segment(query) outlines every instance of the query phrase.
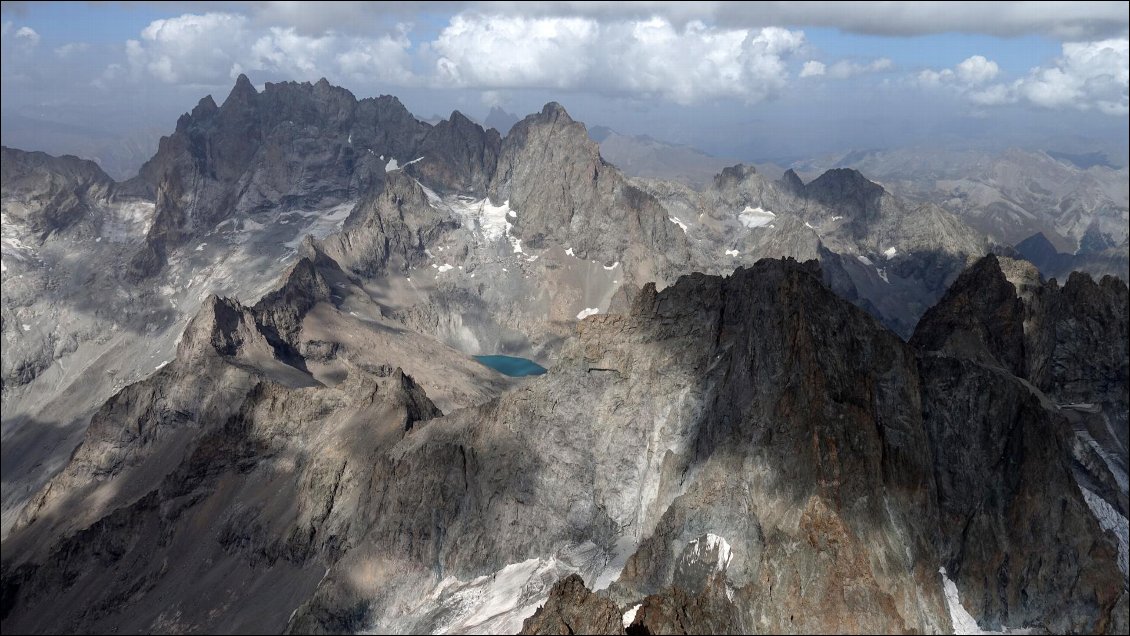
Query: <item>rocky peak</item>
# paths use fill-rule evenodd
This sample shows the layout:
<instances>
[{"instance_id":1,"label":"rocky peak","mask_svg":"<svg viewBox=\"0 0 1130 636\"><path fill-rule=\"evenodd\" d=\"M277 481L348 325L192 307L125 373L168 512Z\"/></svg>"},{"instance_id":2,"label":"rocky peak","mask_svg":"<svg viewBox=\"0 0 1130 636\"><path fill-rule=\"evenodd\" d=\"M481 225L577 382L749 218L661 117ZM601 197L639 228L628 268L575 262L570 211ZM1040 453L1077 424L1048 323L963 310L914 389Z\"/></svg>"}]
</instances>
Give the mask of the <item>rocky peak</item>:
<instances>
[{"instance_id":1,"label":"rocky peak","mask_svg":"<svg viewBox=\"0 0 1130 636\"><path fill-rule=\"evenodd\" d=\"M191 119L199 120L212 117L219 108L215 102L211 95L207 95L198 102L189 115Z\"/></svg>"},{"instance_id":2,"label":"rocky peak","mask_svg":"<svg viewBox=\"0 0 1130 636\"><path fill-rule=\"evenodd\" d=\"M485 130L458 111L454 111L448 120L442 121L428 131L418 148L413 152L423 159L406 167L408 171L430 187L440 192L455 192L484 197L496 167L502 140L497 130L491 129Z\"/></svg>"},{"instance_id":3,"label":"rocky peak","mask_svg":"<svg viewBox=\"0 0 1130 636\"><path fill-rule=\"evenodd\" d=\"M1043 232L1038 232L1016 244L1017 251L1026 256L1043 254L1052 255L1056 254L1058 251Z\"/></svg>"},{"instance_id":4,"label":"rocky peak","mask_svg":"<svg viewBox=\"0 0 1130 636\"><path fill-rule=\"evenodd\" d=\"M442 412L429 398L423 388L418 385L413 378L405 373L402 368L396 367L385 386L385 400L389 403L404 409L405 413L403 425L405 431L410 430L418 423L443 416Z\"/></svg>"},{"instance_id":5,"label":"rocky peak","mask_svg":"<svg viewBox=\"0 0 1130 636\"><path fill-rule=\"evenodd\" d=\"M544 121L559 122L566 124L575 123L563 106L557 102L553 101L545 104L540 112L540 119Z\"/></svg>"},{"instance_id":6,"label":"rocky peak","mask_svg":"<svg viewBox=\"0 0 1130 636\"><path fill-rule=\"evenodd\" d=\"M857 170L845 168L835 168L827 171L807 185L804 190L808 197L835 208L850 206L862 210L872 209L885 191L882 187L868 179Z\"/></svg>"},{"instance_id":7,"label":"rocky peak","mask_svg":"<svg viewBox=\"0 0 1130 636\"><path fill-rule=\"evenodd\" d=\"M782 176L778 182L784 190L797 196L803 195L805 188L805 184L800 178L794 170L790 167Z\"/></svg>"},{"instance_id":8,"label":"rocky peak","mask_svg":"<svg viewBox=\"0 0 1130 636\"><path fill-rule=\"evenodd\" d=\"M1024 341L1024 307L1015 287L1008 279L1001 265L1001 257L989 254L961 273L939 302L924 314L911 339L911 345L923 351L938 351L957 358L969 358L983 363L1001 366L1018 376L1024 377L1026 368Z\"/></svg>"},{"instance_id":9,"label":"rocky peak","mask_svg":"<svg viewBox=\"0 0 1130 636\"><path fill-rule=\"evenodd\" d=\"M497 129L501 135L505 136L509 131L519 120L517 116L510 113L497 106L493 106L490 111L484 122L485 127Z\"/></svg>"},{"instance_id":10,"label":"rocky peak","mask_svg":"<svg viewBox=\"0 0 1130 636\"><path fill-rule=\"evenodd\" d=\"M369 193L358 203L345 221L343 231L317 242L316 251L333 260L345 272L364 277L374 277L390 271L404 271L426 259L424 249L443 233L457 226L448 216L434 208L428 201L427 196L417 181L402 171L389 172L383 189Z\"/></svg>"},{"instance_id":11,"label":"rocky peak","mask_svg":"<svg viewBox=\"0 0 1130 636\"><path fill-rule=\"evenodd\" d=\"M724 189L736 187L750 177L758 173L753 166L742 164L738 164L723 169L719 174L714 177L714 185L716 189Z\"/></svg>"},{"instance_id":12,"label":"rocky peak","mask_svg":"<svg viewBox=\"0 0 1130 636\"><path fill-rule=\"evenodd\" d=\"M113 180L94 162L69 155L54 157L41 152L28 152L3 146L0 150L0 173L3 185L2 193L5 198L21 202L22 206L5 207L5 212L27 224L30 229L44 238L51 233L65 230L88 216L96 204L112 196L116 188Z\"/></svg>"},{"instance_id":13,"label":"rocky peak","mask_svg":"<svg viewBox=\"0 0 1130 636\"><path fill-rule=\"evenodd\" d=\"M556 582L551 589L545 603L540 606L533 615L524 621L520 634L566 635L571 634L625 634L621 613L614 602L590 592L579 575L572 574Z\"/></svg>"},{"instance_id":14,"label":"rocky peak","mask_svg":"<svg viewBox=\"0 0 1130 636\"><path fill-rule=\"evenodd\" d=\"M238 356L247 344L263 340L255 325L255 321L250 311L234 299L220 297L210 293L186 328L177 349L177 358L187 362L204 355L217 354L230 357Z\"/></svg>"},{"instance_id":15,"label":"rocky peak","mask_svg":"<svg viewBox=\"0 0 1130 636\"><path fill-rule=\"evenodd\" d=\"M1105 403L1104 412L1116 422L1127 421L1125 381L1129 372L1127 348L1130 296L1126 283L1109 275L1097 283L1087 274L1075 271L1061 289L1054 280L1043 284L1031 264L989 254L962 273L940 301L922 317L910 342L918 349L1005 368L1056 399L1068 403Z\"/></svg>"},{"instance_id":16,"label":"rocky peak","mask_svg":"<svg viewBox=\"0 0 1130 636\"><path fill-rule=\"evenodd\" d=\"M234 108L251 105L259 93L254 87L247 76L241 73L237 78L235 84L224 102L224 108Z\"/></svg>"},{"instance_id":17,"label":"rocky peak","mask_svg":"<svg viewBox=\"0 0 1130 636\"><path fill-rule=\"evenodd\" d=\"M584 125L571 119L559 104L551 102L538 114L531 115L515 125L502 143L497 166L489 191L490 197L496 204L508 201L510 206L517 214L514 230L526 244L539 245L546 241L571 246L579 256L607 262L625 262L628 276L639 275L644 280L663 280L671 262L685 263L687 259L687 241L683 232L669 220L667 212L653 196L626 182L620 172L601 158L598 145L588 135Z\"/></svg>"}]
</instances>

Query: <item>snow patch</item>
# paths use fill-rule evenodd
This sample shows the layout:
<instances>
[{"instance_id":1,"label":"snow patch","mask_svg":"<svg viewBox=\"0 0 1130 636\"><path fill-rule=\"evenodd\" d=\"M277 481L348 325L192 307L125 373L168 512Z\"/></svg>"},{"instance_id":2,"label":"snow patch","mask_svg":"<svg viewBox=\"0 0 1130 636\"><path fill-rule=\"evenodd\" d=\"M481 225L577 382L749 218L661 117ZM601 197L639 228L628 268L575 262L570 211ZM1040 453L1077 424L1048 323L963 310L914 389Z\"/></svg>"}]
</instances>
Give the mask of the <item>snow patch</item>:
<instances>
[{"instance_id":1,"label":"snow patch","mask_svg":"<svg viewBox=\"0 0 1130 636\"><path fill-rule=\"evenodd\" d=\"M625 629L631 625L634 620L636 615L638 611L642 606L642 604L637 604L625 612L624 613L622 619L622 623Z\"/></svg>"},{"instance_id":2,"label":"snow patch","mask_svg":"<svg viewBox=\"0 0 1130 636\"><path fill-rule=\"evenodd\" d=\"M421 188L425 194L428 200L429 204L434 207L442 202L442 198L435 192L422 184L416 179L416 182Z\"/></svg>"},{"instance_id":3,"label":"snow patch","mask_svg":"<svg viewBox=\"0 0 1130 636\"><path fill-rule=\"evenodd\" d=\"M818 229L806 221L804 224L806 228L813 229L813 230Z\"/></svg>"},{"instance_id":4,"label":"snow patch","mask_svg":"<svg viewBox=\"0 0 1130 636\"><path fill-rule=\"evenodd\" d=\"M725 254L729 256L735 257L739 256L739 251L735 249L727 249L726 251L725 249Z\"/></svg>"},{"instance_id":5,"label":"snow patch","mask_svg":"<svg viewBox=\"0 0 1130 636\"><path fill-rule=\"evenodd\" d=\"M390 158L385 168L386 172L390 172L395 171L421 161L424 157L421 156L402 165L398 164L398 161L394 158ZM381 158L383 161L383 154Z\"/></svg>"},{"instance_id":6,"label":"snow patch","mask_svg":"<svg viewBox=\"0 0 1130 636\"><path fill-rule=\"evenodd\" d=\"M536 610L537 602L544 599L549 589L542 579L552 579L557 565L554 558L546 560L534 558L519 563L508 565L497 572L464 582L454 577L446 577L426 599L427 604L454 610L440 615L438 624L434 625L434 633L518 633L523 621Z\"/></svg>"},{"instance_id":7,"label":"snow patch","mask_svg":"<svg viewBox=\"0 0 1130 636\"><path fill-rule=\"evenodd\" d=\"M867 257L862 255L856 255L856 257L859 261L865 265L869 266L873 266L873 262Z\"/></svg>"},{"instance_id":8,"label":"snow patch","mask_svg":"<svg viewBox=\"0 0 1130 636\"><path fill-rule=\"evenodd\" d=\"M603 266L603 269L608 270L613 270L620 266L620 262L618 261L613 264L614 265L608 266Z\"/></svg>"},{"instance_id":9,"label":"snow patch","mask_svg":"<svg viewBox=\"0 0 1130 636\"><path fill-rule=\"evenodd\" d=\"M565 249L565 254L572 257L576 257L575 256L574 252L572 247Z\"/></svg>"},{"instance_id":10,"label":"snow patch","mask_svg":"<svg viewBox=\"0 0 1130 636\"><path fill-rule=\"evenodd\" d=\"M509 222L507 218L516 218L516 212L510 208L508 200L497 206L493 205L488 198L476 201L460 198L451 204L452 211L463 219L465 225L474 229L477 234L487 241L493 241L504 237L510 242L513 253L523 253L520 240L510 234L513 225Z\"/></svg>"},{"instance_id":11,"label":"snow patch","mask_svg":"<svg viewBox=\"0 0 1130 636\"><path fill-rule=\"evenodd\" d=\"M688 545L691 554L697 560L701 561L704 556L712 552L716 554L717 559L714 565L716 571L722 572L727 568L733 557L731 547L725 538L708 532L704 540L694 539Z\"/></svg>"},{"instance_id":12,"label":"snow patch","mask_svg":"<svg viewBox=\"0 0 1130 636\"><path fill-rule=\"evenodd\" d=\"M677 217L670 217L669 220L673 223L677 225L682 229L685 234L689 230L687 225Z\"/></svg>"},{"instance_id":13,"label":"snow patch","mask_svg":"<svg viewBox=\"0 0 1130 636\"><path fill-rule=\"evenodd\" d=\"M770 223L776 216L772 211L765 210L760 207L747 207L739 213L738 217L743 226L750 228L762 227Z\"/></svg>"},{"instance_id":14,"label":"snow patch","mask_svg":"<svg viewBox=\"0 0 1130 636\"><path fill-rule=\"evenodd\" d=\"M438 267L438 271L441 273L449 271L455 268L449 264L445 264Z\"/></svg>"},{"instance_id":15,"label":"snow patch","mask_svg":"<svg viewBox=\"0 0 1130 636\"><path fill-rule=\"evenodd\" d=\"M898 253L896 248L892 247L886 249L883 253L887 259L891 259Z\"/></svg>"},{"instance_id":16,"label":"snow patch","mask_svg":"<svg viewBox=\"0 0 1130 636\"><path fill-rule=\"evenodd\" d=\"M131 202L110 207L102 225L100 238L105 237L110 243L124 243L141 240L148 233L155 211L155 204L148 202Z\"/></svg>"},{"instance_id":17,"label":"snow patch","mask_svg":"<svg viewBox=\"0 0 1130 636\"><path fill-rule=\"evenodd\" d=\"M582 320L592 315L600 314L600 308L594 307L592 308L586 308L581 311L577 314L577 320Z\"/></svg>"},{"instance_id":18,"label":"snow patch","mask_svg":"<svg viewBox=\"0 0 1130 636\"><path fill-rule=\"evenodd\" d=\"M196 247L194 251L203 251L203 249L207 246L207 242L203 242Z\"/></svg>"},{"instance_id":19,"label":"snow patch","mask_svg":"<svg viewBox=\"0 0 1130 636\"><path fill-rule=\"evenodd\" d=\"M1103 460L1122 493L1127 493L1130 488L1130 478L1124 470L1120 467L1115 459L1086 431L1077 431L1076 436L1085 443ZM1063 405L1061 408L1074 408L1086 411L1095 408L1094 403L1080 403L1076 404Z\"/></svg>"},{"instance_id":20,"label":"snow patch","mask_svg":"<svg viewBox=\"0 0 1130 636\"><path fill-rule=\"evenodd\" d=\"M1123 516L1098 495L1089 489L1080 485L1080 489L1089 508L1103 529L1114 534L1118 544L1118 566L1124 576L1128 576L1128 567L1130 560L1130 520Z\"/></svg>"},{"instance_id":21,"label":"snow patch","mask_svg":"<svg viewBox=\"0 0 1130 636\"><path fill-rule=\"evenodd\" d=\"M885 269L877 268L878 275L885 283L890 284L888 277L885 271Z\"/></svg>"},{"instance_id":22,"label":"snow patch","mask_svg":"<svg viewBox=\"0 0 1130 636\"><path fill-rule=\"evenodd\" d=\"M1006 628L1001 631L990 631L982 630L976 621L960 603L959 593L955 583L949 579L945 567L940 567L939 572L943 579L945 601L950 614L954 634L959 635L1008 634L1028 634L1032 631L1027 628Z\"/></svg>"},{"instance_id":23,"label":"snow patch","mask_svg":"<svg viewBox=\"0 0 1130 636\"><path fill-rule=\"evenodd\" d=\"M158 365L156 365L155 370L159 370L168 365L170 361L165 361Z\"/></svg>"},{"instance_id":24,"label":"snow patch","mask_svg":"<svg viewBox=\"0 0 1130 636\"><path fill-rule=\"evenodd\" d=\"M27 332L31 330L31 326L27 324L22 324L21 326L24 332Z\"/></svg>"}]
</instances>

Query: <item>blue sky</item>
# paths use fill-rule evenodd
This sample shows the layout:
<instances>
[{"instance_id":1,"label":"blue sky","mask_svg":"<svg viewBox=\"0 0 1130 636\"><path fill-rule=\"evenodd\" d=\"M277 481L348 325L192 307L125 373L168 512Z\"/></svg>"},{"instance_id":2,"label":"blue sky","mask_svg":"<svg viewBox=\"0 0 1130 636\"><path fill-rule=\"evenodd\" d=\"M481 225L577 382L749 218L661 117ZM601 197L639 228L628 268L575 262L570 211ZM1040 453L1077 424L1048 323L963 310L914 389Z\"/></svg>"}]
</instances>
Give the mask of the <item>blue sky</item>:
<instances>
[{"instance_id":1,"label":"blue sky","mask_svg":"<svg viewBox=\"0 0 1130 636\"><path fill-rule=\"evenodd\" d=\"M361 96L397 94L420 118L460 110L480 120L494 104L520 116L556 99L585 123L697 146L713 153L742 159L787 161L854 149L918 144L1053 147L1074 151L1093 149L1125 156L1127 129L1127 3L616 3L401 3L389 4L232 2L208 3L3 3L3 143L44 144L49 151L67 150L65 141L44 127L58 124L69 132L77 154L94 146L80 131L102 137L128 137L150 145L205 93L222 100L240 71L255 82L327 78Z\"/></svg>"}]
</instances>

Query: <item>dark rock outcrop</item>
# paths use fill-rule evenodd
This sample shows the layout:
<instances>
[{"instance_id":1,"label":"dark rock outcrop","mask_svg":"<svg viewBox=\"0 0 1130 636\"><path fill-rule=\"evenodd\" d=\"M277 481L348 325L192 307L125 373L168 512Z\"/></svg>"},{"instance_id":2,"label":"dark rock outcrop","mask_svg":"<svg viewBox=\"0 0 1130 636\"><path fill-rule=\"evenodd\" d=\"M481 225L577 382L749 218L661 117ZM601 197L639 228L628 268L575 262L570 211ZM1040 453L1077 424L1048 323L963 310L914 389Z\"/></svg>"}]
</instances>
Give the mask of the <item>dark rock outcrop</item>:
<instances>
[{"instance_id":1,"label":"dark rock outcrop","mask_svg":"<svg viewBox=\"0 0 1130 636\"><path fill-rule=\"evenodd\" d=\"M592 593L585 585L580 575L572 574L554 584L544 605L538 608L534 615L524 621L520 634L564 635L575 634L625 634L620 610L609 600Z\"/></svg>"},{"instance_id":2,"label":"dark rock outcrop","mask_svg":"<svg viewBox=\"0 0 1130 636\"><path fill-rule=\"evenodd\" d=\"M484 197L494 174L501 145L501 138L497 131L491 129L485 130L455 110L448 120L441 121L432 128L414 151L422 160L409 166L407 170L424 183L442 186L443 191Z\"/></svg>"},{"instance_id":3,"label":"dark rock outcrop","mask_svg":"<svg viewBox=\"0 0 1130 636\"><path fill-rule=\"evenodd\" d=\"M69 155L54 157L41 152L28 152L6 147L0 148L0 181L3 185L2 195L6 202L5 212L13 215L14 219L22 222L42 238L54 232L62 232L91 214L93 208L114 194L114 181L95 163Z\"/></svg>"},{"instance_id":4,"label":"dark rock outcrop","mask_svg":"<svg viewBox=\"0 0 1130 636\"><path fill-rule=\"evenodd\" d=\"M961 275L937 306L926 313L910 343L921 351L924 417L934 450L944 563L961 590L964 605L985 627L1038 623L1055 632L1086 632L1125 623L1125 578L1112 565L1119 561L1117 542L1099 527L1079 489L1095 491L1124 516L1127 496L1117 474L1126 475L1127 295L1126 285L1108 276L1098 285L1086 274L1075 274L1062 290L1054 281L1045 284L1030 263L989 255ZM1095 595L1084 601L1078 595L1057 593L1081 583ZM1095 623L1095 606L1107 617ZM1088 459L1095 452L1104 459Z\"/></svg>"},{"instance_id":5,"label":"dark rock outcrop","mask_svg":"<svg viewBox=\"0 0 1130 636\"><path fill-rule=\"evenodd\" d=\"M356 100L350 92L321 80L316 83L269 83L259 93L242 74L221 107L208 96L178 121L175 133L161 139L157 154L142 167L138 177L123 185L125 190L157 197L156 218L147 244L133 262L137 277L150 276L163 267L168 250L227 219L264 210L324 206L377 192L392 166L407 166L426 185L439 191L484 192L494 171L500 143L497 133L490 133L457 112L435 127L415 119L394 96Z\"/></svg>"}]
</instances>

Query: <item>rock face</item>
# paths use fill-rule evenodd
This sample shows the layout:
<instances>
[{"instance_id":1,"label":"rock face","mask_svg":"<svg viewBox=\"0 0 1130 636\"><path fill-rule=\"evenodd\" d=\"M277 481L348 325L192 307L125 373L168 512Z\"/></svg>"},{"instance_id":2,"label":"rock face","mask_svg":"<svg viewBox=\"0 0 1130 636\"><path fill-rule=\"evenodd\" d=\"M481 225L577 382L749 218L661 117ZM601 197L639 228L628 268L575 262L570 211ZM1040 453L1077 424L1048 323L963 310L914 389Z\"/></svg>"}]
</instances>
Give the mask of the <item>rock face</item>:
<instances>
[{"instance_id":1,"label":"rock face","mask_svg":"<svg viewBox=\"0 0 1130 636\"><path fill-rule=\"evenodd\" d=\"M1125 570L1127 289L1121 281L1074 276L1062 288L1019 261L988 256L962 274L935 308L929 302L986 242L943 210L905 202L852 170L835 170L806 185L794 173L772 182L748 166L728 167L703 193L662 182L628 180L603 160L584 128L555 103L518 123L503 141L457 114L434 127L417 121L391 97L360 101L326 83L269 85L259 93L242 77L222 107L203 99L135 181L111 185L86 216L104 242L86 246L80 220L33 243L28 214L4 226L5 512L0 611L4 631L431 632L551 633L948 632L965 610L984 627L1033 627L1055 631L1120 632L1128 626ZM36 462L37 438L9 434L9 412L24 418L56 377L51 363L30 373L9 346L59 300L88 299L100 318L130 327L100 348L80 339L77 380L129 361L129 376L72 395L80 445L19 494L28 505L8 507L10 460ZM536 378L508 381L467 355L499 352L533 356L551 370ZM58 255L79 244L111 273L80 278ZM128 197L147 203L146 223L116 235ZM43 293L60 271L76 277L59 297ZM909 344L874 318L905 330L925 312ZM40 288L12 286L13 276L43 277ZM764 253L806 257L758 260Z\"/></svg>"},{"instance_id":2,"label":"rock face","mask_svg":"<svg viewBox=\"0 0 1130 636\"><path fill-rule=\"evenodd\" d=\"M22 631L135 629L139 630L282 631L292 610L313 592L326 569L318 564L334 561L359 541L371 522L355 517L378 494L370 489L388 467L372 454L442 414L414 378L383 361L425 352L419 372L431 385L442 372L448 397L459 384L468 388L488 371L452 352L429 351L426 343L401 338L389 348L321 340L328 320L346 320L328 302L343 277L302 260L285 273L281 286L252 308L229 299L210 297L186 329L174 361L143 382L127 387L96 413L85 439L65 469L26 507L4 549L4 629ZM328 329L354 342L366 336L365 324L354 320L352 329ZM42 608L65 606L75 611L41 612Z\"/></svg>"},{"instance_id":3,"label":"rock face","mask_svg":"<svg viewBox=\"0 0 1130 636\"><path fill-rule=\"evenodd\" d=\"M486 188L499 141L459 117L437 128L417 121L393 96L362 100L325 82L272 84L258 92L242 77L221 107L208 96L185 116L138 177L122 184L110 181L93 163L5 149L3 162L4 260L3 330L4 456L3 535L27 499L68 459L93 414L112 394L152 373L157 366L173 358L176 339L210 292L252 304L271 288L279 274L295 261L305 236L321 239L337 231L358 201L380 194L387 174L412 182L398 166L431 170L417 179L440 192L466 187ZM458 226L448 217L439 223L441 232ZM413 254L427 247L415 244Z\"/></svg>"},{"instance_id":4,"label":"rock face","mask_svg":"<svg viewBox=\"0 0 1130 636\"><path fill-rule=\"evenodd\" d=\"M665 182L636 180L646 190L654 195L667 210L671 220L689 237L694 270L724 274L730 266L756 258L790 256L802 260L819 259L833 289L884 322L903 337L909 337L920 315L939 298L948 285L969 262L989 251L985 239L949 213L934 205L911 202L894 196L853 169L832 169L806 186L793 171L773 182L749 166L737 165L724 169L707 189L697 192Z\"/></svg>"},{"instance_id":5,"label":"rock face","mask_svg":"<svg viewBox=\"0 0 1130 636\"><path fill-rule=\"evenodd\" d=\"M853 152L828 162L812 162L802 167L814 174L836 167L856 169L881 182L899 196L918 201L933 201L998 243L1019 245L1039 232L1076 267L1097 277L1110 273L1127 277L1127 222L1130 205L1127 167L1115 168L1106 162L1032 150L1009 149L995 154L983 151L910 148L904 149ZM1065 277L1071 270L1049 271L1040 266L1046 277Z\"/></svg>"},{"instance_id":6,"label":"rock face","mask_svg":"<svg viewBox=\"0 0 1130 636\"><path fill-rule=\"evenodd\" d=\"M580 575L572 574L554 584L543 607L539 607L533 616L524 621L520 634L625 634L621 613L615 604L606 598L595 595L585 585Z\"/></svg>"},{"instance_id":7,"label":"rock face","mask_svg":"<svg viewBox=\"0 0 1130 636\"><path fill-rule=\"evenodd\" d=\"M766 260L727 279L695 275L660 293L646 286L627 315L589 319L552 373L484 408L464 409L414 428L399 443L382 432L408 428L373 429L371 476L349 481L372 493L341 509L355 521L329 535L312 521L282 521L269 509L219 526L266 529L246 540L262 559L285 557L297 567L312 557L330 566L330 573L292 620L295 631L358 629L370 624L395 629L435 629L434 619L401 603L445 577L466 581L568 548L594 554L580 570L614 579L616 553L632 553L612 590L613 599L643 598L674 585L683 590L670 601L709 609L733 592L737 627L765 622L777 629L945 629L947 619L934 566L930 504L933 488L913 355L897 338L824 288L813 266ZM197 397L217 377L215 408L251 408L227 397L235 386L254 398L257 374L278 378L262 422L294 408L315 418L328 407L319 388L306 388L298 366L276 356L259 312L216 301L189 327L176 361L144 390L192 396L191 403L153 412L149 398L122 398L156 419L134 425L107 412L78 457L106 446L95 442L121 421L131 439L176 439L184 453L208 437L172 435L193 422L225 422L236 416L199 412L210 403ZM89 521L68 516L52 523L51 511L77 495L89 465L127 467L95 470L128 506L132 483L144 483L153 450L125 464L98 450L90 460L77 460L29 510L21 538L44 531L61 536ZM56 567L47 559L8 575L22 611L9 617L11 626L94 626L77 616L47 618L31 609L53 597L40 589ZM167 383L216 355L225 370L191 380L205 385L190 393ZM834 611L801 617L797 610L811 598L822 598ZM298 432L262 440L270 448ZM724 573L725 583L703 583L713 573ZM839 590L850 580L855 592L846 599ZM714 596L702 596L710 585L723 585ZM657 600L657 617L671 613ZM365 570L389 573L367 580Z\"/></svg>"},{"instance_id":8,"label":"rock face","mask_svg":"<svg viewBox=\"0 0 1130 636\"><path fill-rule=\"evenodd\" d=\"M490 188L491 199L496 203L506 201L518 213L516 231L523 241L535 247L551 242L569 246L582 258L594 258L606 264L622 261L640 284L659 276L671 276L673 267L681 267L686 263L687 243L682 232L668 220L666 212L655 198L627 182L620 173L601 158L598 145L589 138L583 124L572 120L560 104L550 103L539 113L527 117L512 128L502 147L495 176Z\"/></svg>"},{"instance_id":9,"label":"rock face","mask_svg":"<svg viewBox=\"0 0 1130 636\"><path fill-rule=\"evenodd\" d=\"M1116 607L1109 620L1125 625L1125 604L1126 541L1096 540L1095 523L1085 512L1106 505L1125 526L1126 502L1127 289L1125 283L1107 276L1097 285L1087 274L1074 274L1065 287L1043 282L1030 263L990 255L962 274L939 304L926 313L910 343L921 350L926 418L934 449L946 564L968 601L963 604L988 625L1041 622L1053 631L1087 631L1093 604L1079 609L1076 597L1058 598L1051 590L1082 579L1097 592L1096 603ZM1036 601L1032 591L1045 589L1044 601ZM1111 562L1119 562L1122 572L1110 572ZM1006 545L1023 547L1002 553ZM1047 501L1061 502L1050 510Z\"/></svg>"},{"instance_id":10,"label":"rock face","mask_svg":"<svg viewBox=\"0 0 1130 636\"><path fill-rule=\"evenodd\" d=\"M965 272L948 291L944 300L927 312L910 342L918 348L998 366L1027 381L1060 405L1095 403L1103 407L1124 450L1128 411L1126 379L1130 371L1128 344L1128 295L1126 283L1109 275L1096 282L1088 275L1075 272L1061 288L1055 280L1044 282L1031 264L990 255Z\"/></svg>"},{"instance_id":11,"label":"rock face","mask_svg":"<svg viewBox=\"0 0 1130 636\"><path fill-rule=\"evenodd\" d=\"M350 92L322 80L313 85L293 83L268 84L259 93L243 74L221 107L207 96L190 113L180 117L175 134L162 138L157 155L142 167L138 177L124 185L127 189L146 193L157 198L156 217L145 247L133 263L138 276L150 276L164 265L168 249L228 219L270 208L326 207L353 199L380 187L386 171L413 164L413 173L425 184L442 191L483 192L493 172L500 142L497 133L489 133L457 112L435 127L416 120L394 96L356 100Z\"/></svg>"},{"instance_id":12,"label":"rock face","mask_svg":"<svg viewBox=\"0 0 1130 636\"><path fill-rule=\"evenodd\" d=\"M79 159L73 156L53 157L40 152L27 152L2 146L0 150L2 161L0 181L3 185L2 196L6 202L4 211L25 225L42 239L54 232L61 232L93 215L93 208L113 195L113 181L93 162Z\"/></svg>"},{"instance_id":13,"label":"rock face","mask_svg":"<svg viewBox=\"0 0 1130 636\"><path fill-rule=\"evenodd\" d=\"M1074 271L1084 271L1096 276L1109 274L1118 276L1125 280L1130 279L1130 239L1123 239L1122 244L1114 244L1105 238L1096 240L1090 249L1080 249L1078 253L1072 254L1059 252L1043 233L1038 233L1016 244L1018 254L1035 265L1045 277L1067 277Z\"/></svg>"}]
</instances>

